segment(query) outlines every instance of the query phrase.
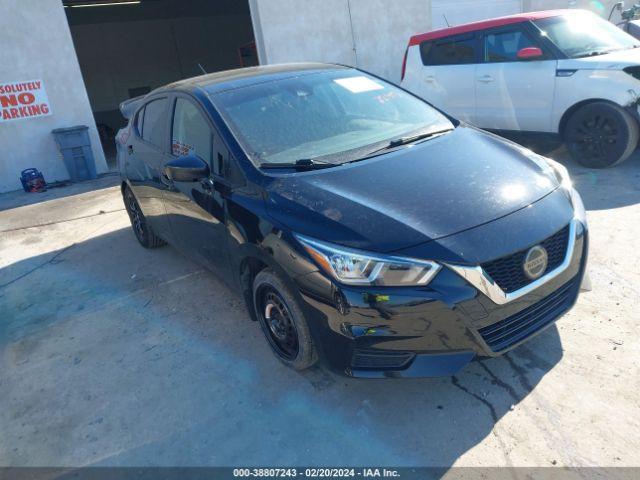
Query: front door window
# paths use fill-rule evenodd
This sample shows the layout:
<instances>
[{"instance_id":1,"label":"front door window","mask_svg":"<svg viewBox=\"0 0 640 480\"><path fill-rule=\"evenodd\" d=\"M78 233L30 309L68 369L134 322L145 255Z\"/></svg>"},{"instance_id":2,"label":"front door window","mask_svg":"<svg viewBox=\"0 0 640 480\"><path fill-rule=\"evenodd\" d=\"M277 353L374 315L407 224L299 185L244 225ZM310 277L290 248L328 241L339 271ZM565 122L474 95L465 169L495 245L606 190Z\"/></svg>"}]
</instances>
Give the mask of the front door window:
<instances>
[{"instance_id":1,"label":"front door window","mask_svg":"<svg viewBox=\"0 0 640 480\"><path fill-rule=\"evenodd\" d=\"M173 123L172 136L172 153L176 156L196 155L211 165L212 153L212 133L208 123L198 108L192 102L178 97L176 103Z\"/></svg>"}]
</instances>

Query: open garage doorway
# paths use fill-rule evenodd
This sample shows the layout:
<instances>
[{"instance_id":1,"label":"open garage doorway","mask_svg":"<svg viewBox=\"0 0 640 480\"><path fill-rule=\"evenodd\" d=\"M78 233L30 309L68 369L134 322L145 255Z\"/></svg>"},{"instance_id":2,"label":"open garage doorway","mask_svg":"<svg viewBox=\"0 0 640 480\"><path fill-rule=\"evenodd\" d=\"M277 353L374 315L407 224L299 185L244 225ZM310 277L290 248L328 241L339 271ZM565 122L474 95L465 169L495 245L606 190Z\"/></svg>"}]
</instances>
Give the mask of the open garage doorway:
<instances>
[{"instance_id":1,"label":"open garage doorway","mask_svg":"<svg viewBox=\"0 0 640 480\"><path fill-rule=\"evenodd\" d=\"M63 0L81 70L109 166L114 169L115 161L114 136L125 121L119 110L119 104L124 100L145 94L157 87L180 79L217 71L258 64L248 0L144 0L134 1L112 0Z\"/></svg>"}]
</instances>

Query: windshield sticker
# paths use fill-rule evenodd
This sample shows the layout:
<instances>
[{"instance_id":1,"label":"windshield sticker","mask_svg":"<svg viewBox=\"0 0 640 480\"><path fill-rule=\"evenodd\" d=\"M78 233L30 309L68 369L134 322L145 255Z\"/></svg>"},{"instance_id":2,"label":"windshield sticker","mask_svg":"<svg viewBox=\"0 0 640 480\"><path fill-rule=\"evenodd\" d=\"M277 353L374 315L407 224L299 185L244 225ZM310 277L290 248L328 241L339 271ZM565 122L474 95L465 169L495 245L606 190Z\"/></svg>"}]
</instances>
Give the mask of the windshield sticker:
<instances>
[{"instance_id":1,"label":"windshield sticker","mask_svg":"<svg viewBox=\"0 0 640 480\"><path fill-rule=\"evenodd\" d=\"M335 79L334 82L353 93L359 93L384 89L384 86L364 76L359 76L355 77L351 77L339 79Z\"/></svg>"},{"instance_id":2,"label":"windshield sticker","mask_svg":"<svg viewBox=\"0 0 640 480\"><path fill-rule=\"evenodd\" d=\"M392 100L397 97L397 93L392 91L392 92L385 93L377 95L373 98L376 100L381 104L384 104Z\"/></svg>"}]
</instances>

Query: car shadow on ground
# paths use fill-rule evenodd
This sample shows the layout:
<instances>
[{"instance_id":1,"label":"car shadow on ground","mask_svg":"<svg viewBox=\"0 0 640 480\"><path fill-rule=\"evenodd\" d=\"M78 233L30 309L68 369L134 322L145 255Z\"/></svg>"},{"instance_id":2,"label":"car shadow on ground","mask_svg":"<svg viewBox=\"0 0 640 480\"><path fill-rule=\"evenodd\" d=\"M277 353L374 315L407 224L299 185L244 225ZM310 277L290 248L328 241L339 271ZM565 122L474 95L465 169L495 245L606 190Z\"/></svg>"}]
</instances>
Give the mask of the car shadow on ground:
<instances>
[{"instance_id":1,"label":"car shadow on ground","mask_svg":"<svg viewBox=\"0 0 640 480\"><path fill-rule=\"evenodd\" d=\"M587 210L604 210L623 207L640 203L640 150L636 150L626 161L613 167L605 169L590 169L582 166L572 159L565 147L559 147L545 155L556 160L564 165L569 171L575 188L580 192Z\"/></svg>"},{"instance_id":2,"label":"car shadow on ground","mask_svg":"<svg viewBox=\"0 0 640 480\"><path fill-rule=\"evenodd\" d=\"M449 467L468 450L482 442L487 444L487 464L505 464L505 444L495 425L505 415L552 415L543 398L534 398L522 412L520 403L562 358L561 339L555 325L504 357L474 361L452 378L360 380L341 377L320 367L301 373L286 368L272 356L258 326L250 320L239 294L169 247L150 251L140 248L130 228L122 228L61 249L21 261L0 270L0 350L0 384L5 392L0 407L0 465L200 466L205 465L389 465Z\"/></svg>"}]
</instances>

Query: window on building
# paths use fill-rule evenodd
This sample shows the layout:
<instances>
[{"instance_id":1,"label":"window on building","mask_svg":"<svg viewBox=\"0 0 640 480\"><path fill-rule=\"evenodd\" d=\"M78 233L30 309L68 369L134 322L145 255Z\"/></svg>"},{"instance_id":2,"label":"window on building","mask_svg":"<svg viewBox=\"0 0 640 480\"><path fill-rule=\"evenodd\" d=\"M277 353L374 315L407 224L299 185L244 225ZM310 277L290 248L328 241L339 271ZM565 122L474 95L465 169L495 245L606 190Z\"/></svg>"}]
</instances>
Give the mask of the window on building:
<instances>
[{"instance_id":1,"label":"window on building","mask_svg":"<svg viewBox=\"0 0 640 480\"><path fill-rule=\"evenodd\" d=\"M440 65L447 65L476 63L477 55L477 44L475 35L456 36L438 40L431 42L425 42L420 45L422 59L424 64L433 66Z\"/></svg>"},{"instance_id":2,"label":"window on building","mask_svg":"<svg viewBox=\"0 0 640 480\"><path fill-rule=\"evenodd\" d=\"M485 37L485 62L509 62L518 61L517 52L524 48L533 47L538 47L523 31L518 30L514 31L490 34Z\"/></svg>"},{"instance_id":3,"label":"window on building","mask_svg":"<svg viewBox=\"0 0 640 480\"><path fill-rule=\"evenodd\" d=\"M207 121L199 109L191 102L182 98L177 98L173 122L172 145L172 154L178 156L182 156L196 154L206 162L211 164L212 160L212 134L211 129Z\"/></svg>"},{"instance_id":4,"label":"window on building","mask_svg":"<svg viewBox=\"0 0 640 480\"><path fill-rule=\"evenodd\" d=\"M144 109L144 115L142 135L143 139L161 148L165 145L165 137L166 133L165 129L166 125L166 113L167 99L159 99L149 102Z\"/></svg>"}]
</instances>

